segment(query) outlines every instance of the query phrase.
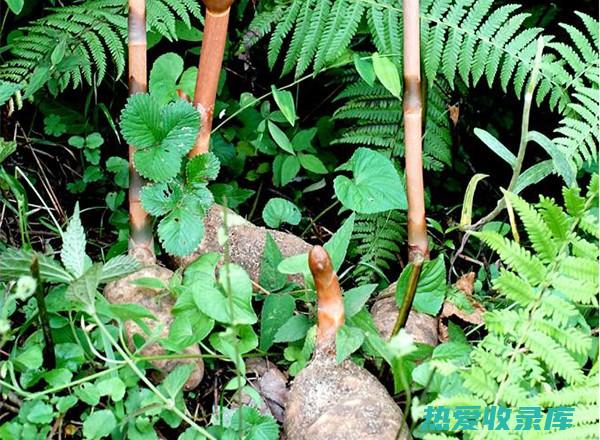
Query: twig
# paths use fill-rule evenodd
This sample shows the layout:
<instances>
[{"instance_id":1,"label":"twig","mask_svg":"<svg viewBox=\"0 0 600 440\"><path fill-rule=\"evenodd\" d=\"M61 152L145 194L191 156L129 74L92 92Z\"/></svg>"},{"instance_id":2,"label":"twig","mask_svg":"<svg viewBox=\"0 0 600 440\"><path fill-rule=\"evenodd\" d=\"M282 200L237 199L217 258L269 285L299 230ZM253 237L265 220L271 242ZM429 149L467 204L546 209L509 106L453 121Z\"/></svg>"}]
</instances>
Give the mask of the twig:
<instances>
[{"instance_id":1,"label":"twig","mask_svg":"<svg viewBox=\"0 0 600 440\"><path fill-rule=\"evenodd\" d=\"M48 315L45 302L43 285L39 267L39 258L34 253L30 268L32 275L36 282L35 295L38 308L38 314L42 328L44 339L44 357L47 369L50 370L55 367L56 361L54 350L54 345L51 332Z\"/></svg>"}]
</instances>

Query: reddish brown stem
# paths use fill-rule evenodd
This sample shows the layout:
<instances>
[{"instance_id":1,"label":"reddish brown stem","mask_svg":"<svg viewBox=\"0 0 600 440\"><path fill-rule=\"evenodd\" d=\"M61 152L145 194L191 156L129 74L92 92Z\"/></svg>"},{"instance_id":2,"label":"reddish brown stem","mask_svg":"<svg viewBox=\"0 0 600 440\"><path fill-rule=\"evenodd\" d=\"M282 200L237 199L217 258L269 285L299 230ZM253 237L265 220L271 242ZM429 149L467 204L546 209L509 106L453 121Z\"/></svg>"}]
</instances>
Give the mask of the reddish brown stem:
<instances>
[{"instance_id":1,"label":"reddish brown stem","mask_svg":"<svg viewBox=\"0 0 600 440\"><path fill-rule=\"evenodd\" d=\"M408 206L408 233L409 261L420 259L427 259L429 254L425 214L422 154L422 109L420 59L419 4L419 0L403 0L404 32L404 80L405 84L403 109L404 109L405 149L406 171L406 183Z\"/></svg>"},{"instance_id":2,"label":"reddish brown stem","mask_svg":"<svg viewBox=\"0 0 600 440\"><path fill-rule=\"evenodd\" d=\"M189 152L190 157L207 152L209 147L214 107L223 57L226 42L230 8L233 0L202 0L206 7L205 23L194 98L194 105L201 114L201 127L194 148Z\"/></svg>"},{"instance_id":3,"label":"reddish brown stem","mask_svg":"<svg viewBox=\"0 0 600 440\"><path fill-rule=\"evenodd\" d=\"M318 320L316 344L317 349L324 351L333 351L335 344L336 331L344 325L344 308L341 291L337 275L333 269L331 260L326 250L320 246L314 246L309 253L308 257L310 269L314 279L317 293L318 311Z\"/></svg>"},{"instance_id":4,"label":"reddish brown stem","mask_svg":"<svg viewBox=\"0 0 600 440\"><path fill-rule=\"evenodd\" d=\"M128 75L129 95L147 92L146 21L145 0L129 0L128 37ZM134 162L135 146L129 145L129 204L130 232L129 247L130 251L144 250L153 255L153 239L151 219L142 207L140 199L140 191L145 182L143 178L135 171Z\"/></svg>"}]
</instances>

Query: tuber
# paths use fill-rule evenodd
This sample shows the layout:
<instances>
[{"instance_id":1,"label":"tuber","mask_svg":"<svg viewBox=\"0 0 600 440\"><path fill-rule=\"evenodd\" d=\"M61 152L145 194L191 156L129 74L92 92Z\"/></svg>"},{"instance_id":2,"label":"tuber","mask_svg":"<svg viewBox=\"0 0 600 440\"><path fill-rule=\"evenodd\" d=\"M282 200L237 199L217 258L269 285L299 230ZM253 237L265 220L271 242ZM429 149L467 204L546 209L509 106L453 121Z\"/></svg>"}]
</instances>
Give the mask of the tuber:
<instances>
[{"instance_id":1,"label":"tuber","mask_svg":"<svg viewBox=\"0 0 600 440\"><path fill-rule=\"evenodd\" d=\"M317 339L313 358L307 367L301 371L294 381L289 392L284 422L284 427L288 440L321 439L338 440L382 440L407 439L411 438L407 426L403 423L401 411L382 384L366 370L347 359L338 365L335 354L335 340L337 331L344 324L344 313L343 302L337 276L333 270L330 258L324 248L315 245L309 253L309 266L314 278L317 291L318 311Z\"/></svg>"},{"instance_id":2,"label":"tuber","mask_svg":"<svg viewBox=\"0 0 600 440\"><path fill-rule=\"evenodd\" d=\"M133 284L136 279L147 278L156 278L161 280L164 284L168 284L173 274L169 269L156 265L154 256L147 251L144 255L140 249L132 251L134 257L146 266L136 272L116 281L106 284L104 294L108 301L114 304L137 304L147 309L155 316L156 320L145 319L150 332L160 328L160 338L166 338L173 320L172 309L175 303L171 295L160 290ZM204 365L202 357L183 360L155 360L151 363L163 373L167 373L174 369L177 365L183 362L194 364L194 369L184 387L189 390L197 387L202 379L204 371ZM130 348L134 350L133 338L136 333L147 339L143 331L135 322L128 319L125 323L125 330ZM140 351L143 356L154 356L167 354L158 342L151 342ZM198 345L193 345L185 349L186 354L201 355Z\"/></svg>"}]
</instances>

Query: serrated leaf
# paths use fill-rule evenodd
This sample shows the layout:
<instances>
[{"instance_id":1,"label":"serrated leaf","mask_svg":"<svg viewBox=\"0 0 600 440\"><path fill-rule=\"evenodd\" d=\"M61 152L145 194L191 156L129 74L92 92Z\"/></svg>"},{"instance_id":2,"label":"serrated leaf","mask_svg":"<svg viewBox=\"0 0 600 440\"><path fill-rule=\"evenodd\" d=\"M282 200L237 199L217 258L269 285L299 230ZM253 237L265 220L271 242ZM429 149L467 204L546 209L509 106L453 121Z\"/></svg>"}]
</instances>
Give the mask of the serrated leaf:
<instances>
[{"instance_id":1,"label":"serrated leaf","mask_svg":"<svg viewBox=\"0 0 600 440\"><path fill-rule=\"evenodd\" d=\"M401 86L400 76L396 65L387 57L382 57L376 51L372 56L373 67L376 77L387 90L395 97L400 98L402 89Z\"/></svg>"},{"instance_id":2,"label":"serrated leaf","mask_svg":"<svg viewBox=\"0 0 600 440\"><path fill-rule=\"evenodd\" d=\"M79 206L77 202L73 215L65 231L62 235L62 247L60 255L63 266L76 277L82 276L85 270L87 256L85 252L86 240L85 232L81 223L79 212Z\"/></svg>"},{"instance_id":3,"label":"serrated leaf","mask_svg":"<svg viewBox=\"0 0 600 440\"><path fill-rule=\"evenodd\" d=\"M407 209L407 204L405 190L401 179L391 161L380 153L366 148L358 148L349 161L337 168L337 170L347 170L353 172L353 180L341 175L336 177L334 181L335 194L344 206L358 213L367 214L372 214L395 209Z\"/></svg>"},{"instance_id":4,"label":"serrated leaf","mask_svg":"<svg viewBox=\"0 0 600 440\"><path fill-rule=\"evenodd\" d=\"M296 118L296 113L294 101L292 93L286 90L279 90L272 85L271 88L275 101L277 105L290 125L294 126Z\"/></svg>"},{"instance_id":5,"label":"serrated leaf","mask_svg":"<svg viewBox=\"0 0 600 440\"><path fill-rule=\"evenodd\" d=\"M122 113L121 128L122 134L128 143L136 147L134 162L136 169L142 176L154 181L163 181L175 177L179 172L183 156L193 147L199 128L199 114L190 103L182 100L169 104L161 109L155 99L147 94L136 94L130 97L126 106Z\"/></svg>"},{"instance_id":6,"label":"serrated leaf","mask_svg":"<svg viewBox=\"0 0 600 440\"><path fill-rule=\"evenodd\" d=\"M186 164L186 177L188 182L206 183L211 180L215 180L219 174L220 166L220 161L213 153L209 152L195 156Z\"/></svg>"},{"instance_id":7,"label":"serrated leaf","mask_svg":"<svg viewBox=\"0 0 600 440\"><path fill-rule=\"evenodd\" d=\"M161 182L153 184L145 185L142 189L140 195L142 205L145 211L154 216L159 216L164 215L174 209L181 200L183 195L180 187L176 185L170 186L166 183Z\"/></svg>"},{"instance_id":8,"label":"serrated leaf","mask_svg":"<svg viewBox=\"0 0 600 440\"><path fill-rule=\"evenodd\" d=\"M129 255L120 255L110 259L102 267L99 283L106 283L133 273L141 268L141 264L136 259Z\"/></svg>"},{"instance_id":9,"label":"serrated leaf","mask_svg":"<svg viewBox=\"0 0 600 440\"><path fill-rule=\"evenodd\" d=\"M185 206L181 206L174 209L160 221L157 230L160 241L166 252L175 256L185 256L197 249L204 235L204 230L203 213L196 211Z\"/></svg>"},{"instance_id":10,"label":"serrated leaf","mask_svg":"<svg viewBox=\"0 0 600 440\"><path fill-rule=\"evenodd\" d=\"M298 208L292 203L287 200L280 198L273 198L268 201L263 210L262 215L265 224L272 228L278 228L283 223L287 223L293 225L297 225L301 219L301 214Z\"/></svg>"}]
</instances>

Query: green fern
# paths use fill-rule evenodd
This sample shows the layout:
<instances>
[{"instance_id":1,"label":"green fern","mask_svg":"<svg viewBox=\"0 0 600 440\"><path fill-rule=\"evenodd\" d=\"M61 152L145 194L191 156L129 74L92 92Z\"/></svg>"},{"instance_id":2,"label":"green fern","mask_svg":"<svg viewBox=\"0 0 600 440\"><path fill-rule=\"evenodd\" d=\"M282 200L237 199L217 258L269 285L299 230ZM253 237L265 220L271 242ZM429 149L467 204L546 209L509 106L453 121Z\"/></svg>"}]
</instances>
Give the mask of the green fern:
<instances>
[{"instance_id":1,"label":"green fern","mask_svg":"<svg viewBox=\"0 0 600 440\"><path fill-rule=\"evenodd\" d=\"M357 215L352 237L357 243L353 250L354 255L360 255L360 260L354 272L357 284L367 283L381 277L382 273L387 270L396 263L400 254L405 237L405 227L406 219L404 213L398 210L369 215Z\"/></svg>"},{"instance_id":2,"label":"green fern","mask_svg":"<svg viewBox=\"0 0 600 440\"><path fill-rule=\"evenodd\" d=\"M334 119L341 121L351 121L350 127L342 131L339 137L333 143L357 146L365 146L378 149L385 149L393 158L402 157L404 153L402 122L402 103L394 97L381 85L370 86L364 81L355 79L334 99L346 101L334 114ZM450 131L450 122L447 109L445 89L437 85L431 89L427 100L424 137L423 142L423 160L425 169L440 170L451 163L451 151L452 137Z\"/></svg>"},{"instance_id":3,"label":"green fern","mask_svg":"<svg viewBox=\"0 0 600 440\"><path fill-rule=\"evenodd\" d=\"M488 333L471 353L471 365L459 373L463 380L460 394L451 396L441 393L432 405L452 405L460 401L464 405L491 405L526 406L539 405L545 408L564 406L575 407L572 427L562 431L548 432L521 432L519 438L596 438L598 428L597 365L591 368L586 367L598 361L592 347L597 341L583 314L585 304L597 307L598 263L598 218L590 214L598 206L598 176L594 175L584 197L575 189L564 189L565 208L561 208L551 199L543 198L534 207L512 193L507 195L525 227L529 242L528 250L521 244L509 241L495 232L478 232L474 234L495 250L505 266L493 283L495 289L511 303L510 307L487 312L484 317L485 327ZM479 432L464 432L463 438L476 438ZM485 438L495 438L490 431Z\"/></svg>"},{"instance_id":4,"label":"green fern","mask_svg":"<svg viewBox=\"0 0 600 440\"><path fill-rule=\"evenodd\" d=\"M50 14L43 17L20 29L24 35L16 38L10 43L10 58L0 65L0 79L17 84L27 83L26 92L30 95L46 84L51 92L56 94L64 90L69 86L76 88L84 82L90 85L98 84L105 78L110 63L114 64L116 79L123 74L125 67L125 55L127 32L127 3L123 0L89 0L79 4L57 8L49 8ZM191 17L200 18L201 12L198 3L192 0L149 0L147 4L147 28L169 39L176 39L175 23L179 19L189 26Z\"/></svg>"}]
</instances>

